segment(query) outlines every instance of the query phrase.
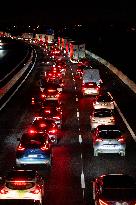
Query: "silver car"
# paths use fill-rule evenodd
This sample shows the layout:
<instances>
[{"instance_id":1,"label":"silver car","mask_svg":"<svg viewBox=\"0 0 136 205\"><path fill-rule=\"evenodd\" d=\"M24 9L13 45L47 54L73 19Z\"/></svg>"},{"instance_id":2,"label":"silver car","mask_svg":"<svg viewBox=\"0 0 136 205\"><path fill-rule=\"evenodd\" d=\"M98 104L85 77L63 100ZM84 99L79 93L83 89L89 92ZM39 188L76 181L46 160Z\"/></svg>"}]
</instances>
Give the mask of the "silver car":
<instances>
[{"instance_id":1,"label":"silver car","mask_svg":"<svg viewBox=\"0 0 136 205\"><path fill-rule=\"evenodd\" d=\"M91 116L90 115L90 120L91 128L94 129L99 125L114 125L115 123L115 119L113 110L104 108L100 109L98 109L94 110Z\"/></svg>"},{"instance_id":2,"label":"silver car","mask_svg":"<svg viewBox=\"0 0 136 205\"><path fill-rule=\"evenodd\" d=\"M115 125L99 125L94 131L92 134L93 142L94 156L98 156L99 153L117 153L121 155L121 156L125 156L126 143L125 136L123 135L121 130Z\"/></svg>"},{"instance_id":3,"label":"silver car","mask_svg":"<svg viewBox=\"0 0 136 205\"><path fill-rule=\"evenodd\" d=\"M114 102L112 97L108 94L104 94L102 95L98 95L100 96L96 97L96 99L93 103L94 110L95 109L102 109L100 108L114 109Z\"/></svg>"}]
</instances>

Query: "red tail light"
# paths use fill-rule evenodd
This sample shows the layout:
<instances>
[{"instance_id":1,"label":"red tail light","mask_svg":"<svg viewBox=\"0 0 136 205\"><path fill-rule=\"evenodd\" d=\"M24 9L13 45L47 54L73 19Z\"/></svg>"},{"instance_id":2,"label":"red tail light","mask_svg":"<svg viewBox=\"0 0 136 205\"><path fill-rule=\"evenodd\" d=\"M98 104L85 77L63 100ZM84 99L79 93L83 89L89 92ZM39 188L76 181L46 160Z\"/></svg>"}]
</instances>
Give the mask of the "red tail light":
<instances>
[{"instance_id":1,"label":"red tail light","mask_svg":"<svg viewBox=\"0 0 136 205\"><path fill-rule=\"evenodd\" d=\"M109 205L107 203L100 199L99 200L99 204L102 205Z\"/></svg>"},{"instance_id":2,"label":"red tail light","mask_svg":"<svg viewBox=\"0 0 136 205\"><path fill-rule=\"evenodd\" d=\"M32 104L35 104L35 101L33 97L32 100Z\"/></svg>"},{"instance_id":3,"label":"red tail light","mask_svg":"<svg viewBox=\"0 0 136 205\"><path fill-rule=\"evenodd\" d=\"M38 132L37 131L33 129L30 129L29 132L30 134L34 134Z\"/></svg>"},{"instance_id":4,"label":"red tail light","mask_svg":"<svg viewBox=\"0 0 136 205\"><path fill-rule=\"evenodd\" d=\"M124 137L120 137L119 139L118 137L118 141L121 143L124 143L125 141Z\"/></svg>"},{"instance_id":5,"label":"red tail light","mask_svg":"<svg viewBox=\"0 0 136 205\"><path fill-rule=\"evenodd\" d=\"M24 147L20 144L17 149L19 151L24 151L25 149L25 147Z\"/></svg>"},{"instance_id":6,"label":"red tail light","mask_svg":"<svg viewBox=\"0 0 136 205\"><path fill-rule=\"evenodd\" d=\"M52 118L57 119L58 119L59 121L60 117L61 116L57 116Z\"/></svg>"},{"instance_id":7,"label":"red tail light","mask_svg":"<svg viewBox=\"0 0 136 205\"><path fill-rule=\"evenodd\" d=\"M53 129L49 131L50 134L54 134L58 131L55 129Z\"/></svg>"},{"instance_id":8,"label":"red tail light","mask_svg":"<svg viewBox=\"0 0 136 205\"><path fill-rule=\"evenodd\" d=\"M49 148L50 147L46 144L40 148L42 151L48 150Z\"/></svg>"},{"instance_id":9,"label":"red tail light","mask_svg":"<svg viewBox=\"0 0 136 205\"><path fill-rule=\"evenodd\" d=\"M43 94L40 96L43 98L46 96Z\"/></svg>"},{"instance_id":10,"label":"red tail light","mask_svg":"<svg viewBox=\"0 0 136 205\"><path fill-rule=\"evenodd\" d=\"M36 188L35 189L31 191L31 193L36 194L38 194L41 190L40 186L36 186Z\"/></svg>"},{"instance_id":11,"label":"red tail light","mask_svg":"<svg viewBox=\"0 0 136 205\"><path fill-rule=\"evenodd\" d=\"M96 138L95 142L101 142L104 141L100 138Z\"/></svg>"},{"instance_id":12,"label":"red tail light","mask_svg":"<svg viewBox=\"0 0 136 205\"><path fill-rule=\"evenodd\" d=\"M8 192L8 190L7 190L3 188L3 189L0 190L0 194L7 194Z\"/></svg>"},{"instance_id":13,"label":"red tail light","mask_svg":"<svg viewBox=\"0 0 136 205\"><path fill-rule=\"evenodd\" d=\"M40 126L42 128L46 127L46 124L45 123L41 123Z\"/></svg>"},{"instance_id":14,"label":"red tail light","mask_svg":"<svg viewBox=\"0 0 136 205\"><path fill-rule=\"evenodd\" d=\"M45 110L45 113L50 113L50 110Z\"/></svg>"}]
</instances>

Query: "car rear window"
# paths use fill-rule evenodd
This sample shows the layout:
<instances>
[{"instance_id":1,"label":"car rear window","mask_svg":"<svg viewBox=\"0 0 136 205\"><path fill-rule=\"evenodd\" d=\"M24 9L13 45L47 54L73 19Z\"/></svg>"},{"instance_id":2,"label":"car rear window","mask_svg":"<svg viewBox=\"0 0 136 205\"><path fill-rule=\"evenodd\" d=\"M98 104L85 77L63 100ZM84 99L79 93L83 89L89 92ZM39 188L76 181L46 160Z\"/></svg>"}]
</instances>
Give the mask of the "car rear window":
<instances>
[{"instance_id":1,"label":"car rear window","mask_svg":"<svg viewBox=\"0 0 136 205\"><path fill-rule=\"evenodd\" d=\"M26 204L29 205L40 205L40 202L32 199L0 199L0 205L22 205Z\"/></svg>"},{"instance_id":2,"label":"car rear window","mask_svg":"<svg viewBox=\"0 0 136 205\"><path fill-rule=\"evenodd\" d=\"M20 179L21 180L17 180L10 182L6 182L6 187L10 189L17 190L26 190L31 188L35 186L35 183L33 182L28 182L24 180Z\"/></svg>"},{"instance_id":3,"label":"car rear window","mask_svg":"<svg viewBox=\"0 0 136 205\"><path fill-rule=\"evenodd\" d=\"M99 102L111 102L112 100L110 96L99 96L97 100Z\"/></svg>"},{"instance_id":4,"label":"car rear window","mask_svg":"<svg viewBox=\"0 0 136 205\"><path fill-rule=\"evenodd\" d=\"M111 139L109 138L115 139L121 136L121 132L118 130L103 130L99 132L99 136L102 138L107 139Z\"/></svg>"},{"instance_id":5,"label":"car rear window","mask_svg":"<svg viewBox=\"0 0 136 205\"><path fill-rule=\"evenodd\" d=\"M113 116L112 112L110 111L97 111L99 112L94 112L94 117L109 117Z\"/></svg>"},{"instance_id":6,"label":"car rear window","mask_svg":"<svg viewBox=\"0 0 136 205\"><path fill-rule=\"evenodd\" d=\"M85 83L85 88L93 88L97 87L96 83Z\"/></svg>"}]
</instances>

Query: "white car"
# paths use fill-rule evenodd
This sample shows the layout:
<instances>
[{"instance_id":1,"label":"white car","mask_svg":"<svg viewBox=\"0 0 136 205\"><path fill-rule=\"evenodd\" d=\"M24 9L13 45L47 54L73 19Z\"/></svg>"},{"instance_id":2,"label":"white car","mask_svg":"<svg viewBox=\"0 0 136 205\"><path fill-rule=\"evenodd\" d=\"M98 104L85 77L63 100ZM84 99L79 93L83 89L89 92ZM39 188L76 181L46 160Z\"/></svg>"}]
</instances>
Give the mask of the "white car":
<instances>
[{"instance_id":1,"label":"white car","mask_svg":"<svg viewBox=\"0 0 136 205\"><path fill-rule=\"evenodd\" d=\"M102 109L100 108L114 109L114 102L112 97L108 94L104 95L101 95L97 96L94 102L93 101L93 105L94 109Z\"/></svg>"},{"instance_id":2,"label":"white car","mask_svg":"<svg viewBox=\"0 0 136 205\"><path fill-rule=\"evenodd\" d=\"M94 129L99 125L115 125L115 119L114 115L113 110L108 109L104 108L100 109L98 109L94 110L91 116L90 115L90 120L91 128Z\"/></svg>"},{"instance_id":3,"label":"white car","mask_svg":"<svg viewBox=\"0 0 136 205\"><path fill-rule=\"evenodd\" d=\"M42 200L44 196L44 182L43 178L39 175L37 171L33 170L18 170L14 169L10 171L9 171L5 177L3 178L2 179L2 185L0 191L0 200L3 199L21 199L19 200L26 199L32 199L39 202L42 205Z\"/></svg>"}]
</instances>

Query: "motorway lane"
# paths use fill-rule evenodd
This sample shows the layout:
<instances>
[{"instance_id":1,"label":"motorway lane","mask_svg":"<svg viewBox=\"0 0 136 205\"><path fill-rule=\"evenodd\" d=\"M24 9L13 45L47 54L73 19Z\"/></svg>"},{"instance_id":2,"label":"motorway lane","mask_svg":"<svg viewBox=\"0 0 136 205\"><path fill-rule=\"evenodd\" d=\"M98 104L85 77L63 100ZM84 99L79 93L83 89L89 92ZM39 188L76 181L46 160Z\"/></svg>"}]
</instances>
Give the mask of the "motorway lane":
<instances>
[{"instance_id":1,"label":"motorway lane","mask_svg":"<svg viewBox=\"0 0 136 205\"><path fill-rule=\"evenodd\" d=\"M63 108L64 111L63 116L64 125L63 126L63 136L58 145L53 147L53 164L51 170L39 167L39 171L45 178L49 177L48 181L46 185L46 200L48 204L68 204L72 205L77 204L82 204L83 196L82 198L81 179L81 167L80 146L77 133L78 131L78 121L76 115L76 105L74 89L74 80L72 83L72 77L71 72L68 71L65 80L65 88L63 94L63 99L62 99L64 103ZM11 168L15 165L15 147L18 145L17 138L21 136L23 132L31 121L35 112L30 105L31 99L31 95L36 88L37 90L37 78L40 68L38 62L34 69L34 71L24 84L19 90L14 97L1 112L0 123L0 148L1 152L0 159L0 175L4 175L7 170ZM43 61L41 59L37 61Z\"/></svg>"}]
</instances>

